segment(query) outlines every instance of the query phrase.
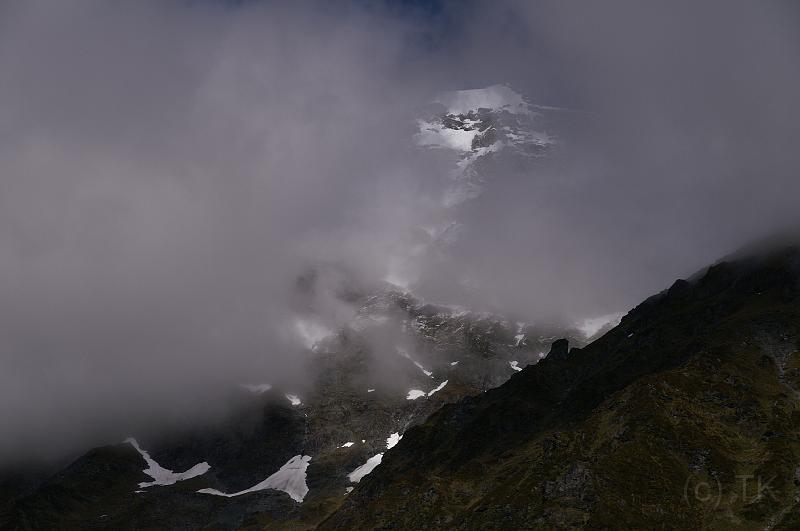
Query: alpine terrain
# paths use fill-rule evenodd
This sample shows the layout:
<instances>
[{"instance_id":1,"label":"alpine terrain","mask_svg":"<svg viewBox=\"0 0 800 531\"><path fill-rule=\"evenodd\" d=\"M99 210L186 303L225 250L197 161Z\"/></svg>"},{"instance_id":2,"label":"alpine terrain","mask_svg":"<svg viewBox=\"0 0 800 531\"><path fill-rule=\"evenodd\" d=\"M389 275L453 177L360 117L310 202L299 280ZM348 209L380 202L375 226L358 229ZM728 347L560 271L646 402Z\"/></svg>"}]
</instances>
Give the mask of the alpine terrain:
<instances>
[{"instance_id":1,"label":"alpine terrain","mask_svg":"<svg viewBox=\"0 0 800 531\"><path fill-rule=\"evenodd\" d=\"M428 301L415 294L421 262L456 256L463 237L499 165L521 163L534 170L560 149L556 130L563 110L537 107L503 84L485 88L443 94L417 121L416 144L455 156L439 202L423 225L407 227L411 233L424 234L382 282L366 282L342 264L316 263L298 276L292 290L292 335L307 352L307 384L297 389L269 380L246 381L230 391L233 413L210 424L177 427L95 448L53 464L20 464L0 469L0 530L281 529L793 529L800 524L800 359L800 247L775 245L734 255L648 299L628 313L593 317L568 326L557 321L528 323L502 313ZM456 278L465 293L471 286Z\"/></svg>"},{"instance_id":2,"label":"alpine terrain","mask_svg":"<svg viewBox=\"0 0 800 531\"><path fill-rule=\"evenodd\" d=\"M525 369L498 388L444 406L425 422L408 430L401 441L319 529L795 529L800 528L800 368L800 246L728 258L644 301L623 318L621 324L585 348L572 347L566 339L556 341L543 361Z\"/></svg>"}]
</instances>

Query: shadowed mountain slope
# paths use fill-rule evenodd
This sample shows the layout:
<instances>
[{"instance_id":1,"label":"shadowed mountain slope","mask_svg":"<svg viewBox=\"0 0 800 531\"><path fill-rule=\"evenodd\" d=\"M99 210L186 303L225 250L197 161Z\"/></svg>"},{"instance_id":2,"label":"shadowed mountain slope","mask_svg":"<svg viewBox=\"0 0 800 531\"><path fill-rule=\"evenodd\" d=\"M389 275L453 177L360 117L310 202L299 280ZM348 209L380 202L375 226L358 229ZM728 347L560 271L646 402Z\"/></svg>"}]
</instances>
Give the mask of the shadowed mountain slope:
<instances>
[{"instance_id":1,"label":"shadowed mountain slope","mask_svg":"<svg viewBox=\"0 0 800 531\"><path fill-rule=\"evenodd\" d=\"M327 529L796 529L800 524L800 382L800 249L794 247L720 263L646 301L630 312L617 327L584 349L570 349L565 341L555 342L547 358L517 374L503 386L446 406L406 434L402 441L344 502L341 508L319 527Z\"/></svg>"}]
</instances>

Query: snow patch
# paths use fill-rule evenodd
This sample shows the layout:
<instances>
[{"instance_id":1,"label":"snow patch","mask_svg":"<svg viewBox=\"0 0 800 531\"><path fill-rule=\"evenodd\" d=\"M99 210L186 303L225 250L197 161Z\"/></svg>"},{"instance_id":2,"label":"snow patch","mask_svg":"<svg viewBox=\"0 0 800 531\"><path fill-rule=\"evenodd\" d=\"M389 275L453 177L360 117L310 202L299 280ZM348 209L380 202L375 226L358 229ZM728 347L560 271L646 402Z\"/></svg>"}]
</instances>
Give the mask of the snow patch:
<instances>
[{"instance_id":1,"label":"snow patch","mask_svg":"<svg viewBox=\"0 0 800 531\"><path fill-rule=\"evenodd\" d=\"M408 391L407 400L416 400L416 399L427 395L424 391L416 389L413 389Z\"/></svg>"},{"instance_id":2,"label":"snow patch","mask_svg":"<svg viewBox=\"0 0 800 531\"><path fill-rule=\"evenodd\" d=\"M337 447L340 448L344 448L353 446L356 443L352 442L347 442Z\"/></svg>"},{"instance_id":3,"label":"snow patch","mask_svg":"<svg viewBox=\"0 0 800 531\"><path fill-rule=\"evenodd\" d=\"M402 435L398 434L400 433L394 432L396 433L393 433L387 438L386 442L387 450L392 448L402 439Z\"/></svg>"},{"instance_id":4,"label":"snow patch","mask_svg":"<svg viewBox=\"0 0 800 531\"><path fill-rule=\"evenodd\" d=\"M517 360L512 360L514 361L510 361L509 364L512 369L516 371L522 371L522 369L519 365Z\"/></svg>"},{"instance_id":5,"label":"snow patch","mask_svg":"<svg viewBox=\"0 0 800 531\"><path fill-rule=\"evenodd\" d=\"M382 461L383 453L378 453L368 459L365 463L354 470L348 475L349 480L354 483L358 483L362 478L372 472Z\"/></svg>"},{"instance_id":6,"label":"snow patch","mask_svg":"<svg viewBox=\"0 0 800 531\"><path fill-rule=\"evenodd\" d=\"M234 493L229 494L221 492L215 489L206 488L198 491L200 493L226 497L233 497L249 493L268 489L279 490L287 493L293 499L298 502L302 502L309 490L306 481L306 471L312 456L305 456L297 455L292 458L276 472L263 481L247 489Z\"/></svg>"},{"instance_id":7,"label":"snow patch","mask_svg":"<svg viewBox=\"0 0 800 531\"><path fill-rule=\"evenodd\" d=\"M413 362L413 364L423 372L427 376L433 378L433 373L425 368L422 364L417 361L415 361L405 349L400 347L396 347L396 351L397 351L399 355Z\"/></svg>"},{"instance_id":8,"label":"snow patch","mask_svg":"<svg viewBox=\"0 0 800 531\"><path fill-rule=\"evenodd\" d=\"M134 447L143 458L148 466L143 472L152 478L153 482L143 482L139 483L139 487L144 488L157 485L165 486L174 484L179 481L190 479L204 474L210 469L210 465L206 462L198 463L185 472L178 473L161 467L156 461L152 459L148 452L142 449L134 438L129 438L124 441Z\"/></svg>"},{"instance_id":9,"label":"snow patch","mask_svg":"<svg viewBox=\"0 0 800 531\"><path fill-rule=\"evenodd\" d=\"M474 138L481 132L476 129L468 130L446 128L442 122L431 122L423 120L418 120L419 133L417 133L416 138L418 145L422 146L437 147L465 152L471 151Z\"/></svg>"},{"instance_id":10,"label":"snow patch","mask_svg":"<svg viewBox=\"0 0 800 531\"><path fill-rule=\"evenodd\" d=\"M285 396L290 402L292 406L297 406L302 404L302 403L299 397L295 395L289 394L285 394Z\"/></svg>"},{"instance_id":11,"label":"snow patch","mask_svg":"<svg viewBox=\"0 0 800 531\"><path fill-rule=\"evenodd\" d=\"M429 392L427 395L429 397L441 390L446 386L449 380L445 380L438 386Z\"/></svg>"},{"instance_id":12,"label":"snow patch","mask_svg":"<svg viewBox=\"0 0 800 531\"><path fill-rule=\"evenodd\" d=\"M450 363L451 366L455 366L458 365L459 361L455 361Z\"/></svg>"},{"instance_id":13,"label":"snow patch","mask_svg":"<svg viewBox=\"0 0 800 531\"><path fill-rule=\"evenodd\" d=\"M425 375L429 377L433 377L433 373L432 372L425 369L423 365L418 362L414 361L414 365L420 369Z\"/></svg>"},{"instance_id":14,"label":"snow patch","mask_svg":"<svg viewBox=\"0 0 800 531\"><path fill-rule=\"evenodd\" d=\"M370 473L381 463L384 453L378 453L368 459L365 463L354 470L348 475L349 480L354 483L358 483L362 478ZM386 444L387 450L392 448L402 439L402 435L396 432L390 435L386 440Z\"/></svg>"}]
</instances>

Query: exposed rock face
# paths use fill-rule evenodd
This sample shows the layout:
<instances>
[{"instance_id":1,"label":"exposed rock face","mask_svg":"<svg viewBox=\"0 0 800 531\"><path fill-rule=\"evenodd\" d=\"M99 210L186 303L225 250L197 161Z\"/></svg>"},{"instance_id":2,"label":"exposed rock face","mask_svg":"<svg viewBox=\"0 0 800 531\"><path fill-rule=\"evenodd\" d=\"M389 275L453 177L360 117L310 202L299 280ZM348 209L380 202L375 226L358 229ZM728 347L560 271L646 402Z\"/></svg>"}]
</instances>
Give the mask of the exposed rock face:
<instances>
[{"instance_id":1,"label":"exposed rock face","mask_svg":"<svg viewBox=\"0 0 800 531\"><path fill-rule=\"evenodd\" d=\"M311 529L340 505L357 485L347 476L379 454L390 455L399 437L443 405L497 387L517 372L511 362L521 368L538 361L554 337L566 334L581 342L580 331L510 322L498 316L470 312L422 302L389 285L371 292L349 282L336 282L343 287L335 296L356 308L354 319L341 329L318 334L309 327L301 331L312 337L309 371L315 381L304 390L282 389L279 385L253 384L238 390L242 403L235 415L215 425L166 434L154 440L138 440L144 450L165 470L184 471L204 461L211 466L206 473L165 486L140 487L153 479L142 471L147 467L141 455L128 444L93 450L48 480L25 491L10 491L0 510L0 529L200 529L273 528ZM304 487L309 489L300 503L281 490L267 489L227 498L213 493L235 493L253 488L297 456L309 456ZM308 294L318 288L316 274L307 274L298 281L298 291ZM409 390L418 390L419 398L408 400Z\"/></svg>"},{"instance_id":2,"label":"exposed rock face","mask_svg":"<svg viewBox=\"0 0 800 531\"><path fill-rule=\"evenodd\" d=\"M570 349L561 341L541 363L528 367L497 389L444 406L424 423L407 431L403 440L323 524L320 529L621 529L797 529L800 524L800 491L795 478L800 459L800 403L793 383L800 361L800 250L795 247L717 264L691 280L680 282L632 310L618 327L584 349Z\"/></svg>"},{"instance_id":3,"label":"exposed rock face","mask_svg":"<svg viewBox=\"0 0 800 531\"><path fill-rule=\"evenodd\" d=\"M161 468L180 472L207 461L210 470L170 485L141 487L150 482L142 456L130 444L94 449L47 480L27 480L20 474L3 477L0 529L426 529L700 529L796 529L800 524L800 395L800 249L789 248L718 264L642 303L624 318L621 324L587 347L570 348L567 330L548 330L421 302L391 287L370 293L348 288L346 298L358 308L351 324L314 342L312 359L316 385L290 400L290 389L260 385L241 390L244 403L236 415L215 426L165 435L159 440L139 441ZM291 477L277 485L292 485L293 493L269 488L227 498L197 491L232 493L250 489L292 462L302 459L304 477ZM356 483L347 476L369 462L381 463ZM382 337L392 337L390 357L383 350ZM582 335L576 332L570 338L578 346Z\"/></svg>"}]
</instances>

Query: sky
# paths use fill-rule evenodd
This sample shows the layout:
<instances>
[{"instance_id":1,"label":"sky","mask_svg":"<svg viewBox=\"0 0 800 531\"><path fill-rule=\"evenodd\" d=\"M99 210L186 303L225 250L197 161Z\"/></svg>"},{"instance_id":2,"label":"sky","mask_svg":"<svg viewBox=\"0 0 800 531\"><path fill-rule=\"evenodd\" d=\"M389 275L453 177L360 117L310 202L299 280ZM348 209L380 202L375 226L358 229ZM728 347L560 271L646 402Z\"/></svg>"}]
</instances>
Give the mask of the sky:
<instances>
[{"instance_id":1,"label":"sky","mask_svg":"<svg viewBox=\"0 0 800 531\"><path fill-rule=\"evenodd\" d=\"M798 8L790 2L531 2L208 1L0 0L0 423L0 461L33 449L45 453L117 435L127 422L211 414L229 386L256 378L302 387L307 353L294 330L293 287L298 275L319 263L336 264L366 286L385 279L394 262L409 255L414 228L439 212L453 157L415 144L418 119L441 92L506 84L536 104L566 109L558 126L559 155L536 167L497 165L487 172L487 194L459 215L466 229L447 254L419 258L417 294L429 300L486 307L529 321L546 318L572 320L624 310L755 238L796 222L800 161L800 81ZM349 309L329 308L321 300L331 327L347 319Z\"/></svg>"}]
</instances>

